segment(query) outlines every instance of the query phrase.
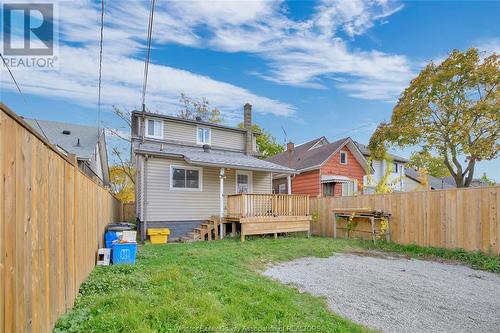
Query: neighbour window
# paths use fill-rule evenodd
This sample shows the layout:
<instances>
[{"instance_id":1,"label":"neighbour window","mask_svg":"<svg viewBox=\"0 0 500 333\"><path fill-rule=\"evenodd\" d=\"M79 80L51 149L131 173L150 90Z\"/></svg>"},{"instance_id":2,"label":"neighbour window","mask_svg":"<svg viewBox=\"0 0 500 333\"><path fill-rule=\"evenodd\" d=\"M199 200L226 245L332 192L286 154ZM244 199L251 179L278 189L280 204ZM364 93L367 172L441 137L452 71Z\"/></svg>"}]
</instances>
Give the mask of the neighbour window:
<instances>
[{"instance_id":1,"label":"neighbour window","mask_svg":"<svg viewBox=\"0 0 500 333\"><path fill-rule=\"evenodd\" d=\"M163 130L162 121L159 120L147 119L146 135L147 137L158 138L163 138Z\"/></svg>"},{"instance_id":2,"label":"neighbour window","mask_svg":"<svg viewBox=\"0 0 500 333\"><path fill-rule=\"evenodd\" d=\"M397 163L393 163L393 168L392 172L394 173L398 173L398 165Z\"/></svg>"},{"instance_id":3,"label":"neighbour window","mask_svg":"<svg viewBox=\"0 0 500 333\"><path fill-rule=\"evenodd\" d=\"M236 193L250 193L251 189L251 173L238 171L236 174Z\"/></svg>"},{"instance_id":4,"label":"neighbour window","mask_svg":"<svg viewBox=\"0 0 500 333\"><path fill-rule=\"evenodd\" d=\"M201 190L201 168L191 168L171 166L171 188L176 189Z\"/></svg>"},{"instance_id":5,"label":"neighbour window","mask_svg":"<svg viewBox=\"0 0 500 333\"><path fill-rule=\"evenodd\" d=\"M197 132L197 144L210 144L211 138L211 133L210 128L198 127Z\"/></svg>"},{"instance_id":6,"label":"neighbour window","mask_svg":"<svg viewBox=\"0 0 500 333\"><path fill-rule=\"evenodd\" d=\"M286 189L287 184L283 183L281 183L280 185L279 183L279 187L278 190L279 194L286 194L287 192L287 187Z\"/></svg>"},{"instance_id":7,"label":"neighbour window","mask_svg":"<svg viewBox=\"0 0 500 333\"><path fill-rule=\"evenodd\" d=\"M334 196L334 184L336 184L332 182L330 183L324 183L323 186L323 195L326 196Z\"/></svg>"},{"instance_id":8,"label":"neighbour window","mask_svg":"<svg viewBox=\"0 0 500 333\"><path fill-rule=\"evenodd\" d=\"M346 182L342 183L342 196L352 196L354 193L354 182Z\"/></svg>"},{"instance_id":9,"label":"neighbour window","mask_svg":"<svg viewBox=\"0 0 500 333\"><path fill-rule=\"evenodd\" d=\"M342 151L340 153L340 164L346 165L347 163L347 153Z\"/></svg>"}]
</instances>

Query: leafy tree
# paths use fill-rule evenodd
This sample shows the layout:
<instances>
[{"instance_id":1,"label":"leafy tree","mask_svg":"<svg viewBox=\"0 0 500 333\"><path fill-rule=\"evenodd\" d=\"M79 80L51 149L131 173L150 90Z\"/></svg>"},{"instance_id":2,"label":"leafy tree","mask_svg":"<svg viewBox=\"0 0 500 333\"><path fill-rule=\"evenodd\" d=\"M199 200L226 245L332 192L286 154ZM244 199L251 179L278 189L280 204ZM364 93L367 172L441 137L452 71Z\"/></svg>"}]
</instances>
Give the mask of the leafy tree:
<instances>
[{"instance_id":1,"label":"leafy tree","mask_svg":"<svg viewBox=\"0 0 500 333\"><path fill-rule=\"evenodd\" d=\"M496 181L492 179L489 178L486 173L483 173L482 177L480 179L483 183L489 186L494 186L496 185Z\"/></svg>"},{"instance_id":2,"label":"leafy tree","mask_svg":"<svg viewBox=\"0 0 500 333\"><path fill-rule=\"evenodd\" d=\"M135 185L133 181L132 181L135 177L135 170L133 170L134 174L132 178L128 173L127 174L124 170L120 165L114 165L110 167L110 182L113 193L123 202L129 202L135 200Z\"/></svg>"},{"instance_id":3,"label":"leafy tree","mask_svg":"<svg viewBox=\"0 0 500 333\"><path fill-rule=\"evenodd\" d=\"M444 162L443 158L441 157L432 156L428 151L419 151L421 152L416 152L411 155L410 160L407 166L419 170L425 169L428 174L435 177L441 178L446 177L451 175L450 172Z\"/></svg>"},{"instance_id":4,"label":"leafy tree","mask_svg":"<svg viewBox=\"0 0 500 333\"><path fill-rule=\"evenodd\" d=\"M130 157L130 150L116 146L111 149L111 155L113 156L114 164L110 168L110 185L112 190L118 198L124 202L127 202L135 200L135 169ZM122 110L116 106L113 106L112 111L122 122L122 126L118 128L108 125L107 128L108 133L125 143L126 143L129 148L130 142L129 134L131 130L131 112Z\"/></svg>"},{"instance_id":5,"label":"leafy tree","mask_svg":"<svg viewBox=\"0 0 500 333\"><path fill-rule=\"evenodd\" d=\"M179 101L182 107L178 112L177 116L184 119L191 119L193 120L199 117L204 121L214 123L223 123L223 118L219 109L215 108L211 108L209 101L205 98L197 99L189 97L182 92Z\"/></svg>"},{"instance_id":6,"label":"leafy tree","mask_svg":"<svg viewBox=\"0 0 500 333\"><path fill-rule=\"evenodd\" d=\"M473 178L476 161L495 159L499 153L500 115L499 90L498 85L500 81L500 58L495 53L482 60L477 49L472 48L464 52L453 50L445 61L439 64L429 63L410 84L401 95L397 104L394 108L390 123L381 123L370 139L369 147L375 157L382 156L386 150L386 144L396 144L401 147L416 145L420 145L423 150L436 151L443 160L449 172L453 176L458 187L469 187Z\"/></svg>"},{"instance_id":7,"label":"leafy tree","mask_svg":"<svg viewBox=\"0 0 500 333\"><path fill-rule=\"evenodd\" d=\"M284 147L277 142L275 137L270 133L264 130L257 124L252 124L252 130L261 134L256 138L257 148L261 154L261 158L264 159L275 155L284 151ZM244 128L243 123L240 123L237 127Z\"/></svg>"}]
</instances>

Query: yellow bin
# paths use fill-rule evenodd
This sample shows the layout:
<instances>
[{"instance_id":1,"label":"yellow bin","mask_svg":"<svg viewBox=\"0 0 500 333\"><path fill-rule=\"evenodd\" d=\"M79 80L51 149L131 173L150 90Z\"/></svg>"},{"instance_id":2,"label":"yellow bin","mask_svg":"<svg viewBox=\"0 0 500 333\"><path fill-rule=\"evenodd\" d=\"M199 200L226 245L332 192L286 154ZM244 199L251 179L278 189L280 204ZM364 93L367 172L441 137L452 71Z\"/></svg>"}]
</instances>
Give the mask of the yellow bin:
<instances>
[{"instance_id":1,"label":"yellow bin","mask_svg":"<svg viewBox=\"0 0 500 333\"><path fill-rule=\"evenodd\" d=\"M167 228L149 228L147 232L147 233L150 237L150 240L152 244L163 244L167 243L168 239L168 235L170 234L170 230Z\"/></svg>"}]
</instances>

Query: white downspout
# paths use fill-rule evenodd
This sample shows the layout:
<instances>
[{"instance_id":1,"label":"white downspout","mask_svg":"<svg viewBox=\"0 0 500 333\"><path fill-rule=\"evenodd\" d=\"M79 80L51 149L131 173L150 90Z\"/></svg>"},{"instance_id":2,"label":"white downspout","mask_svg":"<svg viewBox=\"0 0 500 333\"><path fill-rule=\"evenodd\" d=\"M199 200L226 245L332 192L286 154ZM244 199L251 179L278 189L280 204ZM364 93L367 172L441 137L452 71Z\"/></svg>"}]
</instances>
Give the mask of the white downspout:
<instances>
[{"instance_id":1,"label":"white downspout","mask_svg":"<svg viewBox=\"0 0 500 333\"><path fill-rule=\"evenodd\" d=\"M289 195L292 194L291 181L291 175L288 175L287 178L287 192Z\"/></svg>"},{"instance_id":2,"label":"white downspout","mask_svg":"<svg viewBox=\"0 0 500 333\"><path fill-rule=\"evenodd\" d=\"M223 228L223 224L224 204L224 198L223 194L224 190L224 176L225 172L224 168L220 168L220 176L219 174L220 180L220 186L219 195L220 207L219 216L220 221L219 225L220 231L220 239L223 239L223 233L224 235Z\"/></svg>"}]
</instances>

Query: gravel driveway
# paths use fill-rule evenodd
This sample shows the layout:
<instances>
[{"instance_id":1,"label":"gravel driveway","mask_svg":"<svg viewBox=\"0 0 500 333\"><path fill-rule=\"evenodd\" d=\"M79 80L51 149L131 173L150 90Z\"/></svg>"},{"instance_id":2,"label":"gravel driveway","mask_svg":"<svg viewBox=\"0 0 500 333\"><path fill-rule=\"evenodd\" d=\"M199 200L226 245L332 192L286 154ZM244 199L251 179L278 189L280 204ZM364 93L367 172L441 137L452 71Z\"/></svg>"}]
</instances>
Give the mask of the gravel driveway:
<instances>
[{"instance_id":1,"label":"gravel driveway","mask_svg":"<svg viewBox=\"0 0 500 333\"><path fill-rule=\"evenodd\" d=\"M367 254L339 254L329 258L304 258L270 267L265 271L264 275L295 286L302 292L308 292L314 295L325 297L332 311L368 327L387 332L500 332L500 275L471 269L465 266L387 256L376 252Z\"/></svg>"}]
</instances>

